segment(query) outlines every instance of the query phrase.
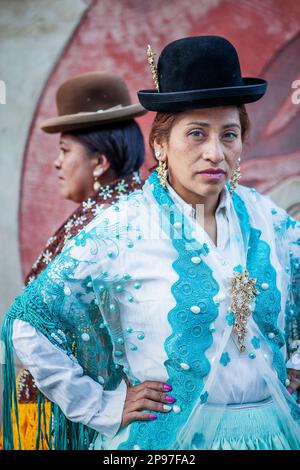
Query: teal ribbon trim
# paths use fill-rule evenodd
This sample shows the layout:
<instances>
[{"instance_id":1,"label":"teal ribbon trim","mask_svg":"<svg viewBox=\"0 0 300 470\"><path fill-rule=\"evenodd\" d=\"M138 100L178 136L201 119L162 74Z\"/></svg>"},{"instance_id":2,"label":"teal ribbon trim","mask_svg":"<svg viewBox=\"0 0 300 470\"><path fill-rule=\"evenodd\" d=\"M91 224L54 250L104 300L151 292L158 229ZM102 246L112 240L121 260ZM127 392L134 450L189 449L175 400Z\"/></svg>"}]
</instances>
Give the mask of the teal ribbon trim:
<instances>
[{"instance_id":1,"label":"teal ribbon trim","mask_svg":"<svg viewBox=\"0 0 300 470\"><path fill-rule=\"evenodd\" d=\"M180 407L179 414L173 411L167 414L157 413L157 420L150 422L135 422L131 424L130 435L128 440L119 446L119 450L132 449L137 444L141 449L161 449L176 448L176 434L188 419L190 412L198 397L205 402L207 396L200 397L204 384L203 380L210 370L210 364L204 352L212 345L213 340L209 325L218 317L218 307L212 299L219 292L219 286L213 275L212 271L203 260L199 264L195 264L191 261L192 257L206 256L208 248L196 241L192 236L192 227L183 218L181 213L167 192L160 186L156 172L149 177L149 183L154 185L153 194L158 204L165 211L165 223L162 228L170 235L178 256L173 265L174 270L178 273L178 281L170 288L177 304L168 314L168 320L172 328L172 333L166 340L164 345L168 358L164 364L169 376L168 384L172 386L172 394L177 398L176 405ZM193 306L198 306L201 310L201 315L196 315L189 309ZM182 223L182 228L176 229L176 222ZM189 370L183 369L184 364L188 364Z\"/></svg>"},{"instance_id":2,"label":"teal ribbon trim","mask_svg":"<svg viewBox=\"0 0 300 470\"><path fill-rule=\"evenodd\" d=\"M273 365L279 379L282 392L289 406L292 416L296 421L300 421L300 408L295 401L287 391L285 385L287 377L287 373L285 361L281 349L285 343L285 332L280 330L278 326L278 318L281 311L281 294L277 287L276 282L277 274L275 268L272 266L270 258L271 249L268 243L260 239L261 235L261 231L250 226L249 216L245 205L242 199L234 192L233 199L234 206L239 218L241 228L245 235L249 232L249 243L247 257L247 268L250 276L256 279L256 284L260 292L256 299L256 305L253 314L253 318L271 349L273 356ZM263 283L268 283L269 287L267 290L259 289Z\"/></svg>"}]
</instances>

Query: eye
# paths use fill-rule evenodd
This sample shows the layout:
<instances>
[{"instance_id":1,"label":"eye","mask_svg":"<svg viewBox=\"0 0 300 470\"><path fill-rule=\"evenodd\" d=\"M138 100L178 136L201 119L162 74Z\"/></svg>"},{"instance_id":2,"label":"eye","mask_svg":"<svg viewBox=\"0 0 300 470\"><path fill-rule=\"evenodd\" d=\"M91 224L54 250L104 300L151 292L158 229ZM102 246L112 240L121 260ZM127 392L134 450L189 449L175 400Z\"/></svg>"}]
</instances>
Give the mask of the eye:
<instances>
[{"instance_id":1,"label":"eye","mask_svg":"<svg viewBox=\"0 0 300 470\"><path fill-rule=\"evenodd\" d=\"M235 140L238 136L238 134L234 132L230 131L223 133L223 138L228 141L230 141Z\"/></svg>"},{"instance_id":2,"label":"eye","mask_svg":"<svg viewBox=\"0 0 300 470\"><path fill-rule=\"evenodd\" d=\"M188 136L190 136L198 138L204 138L205 136L204 132L200 129L195 129L191 130L188 134Z\"/></svg>"}]
</instances>

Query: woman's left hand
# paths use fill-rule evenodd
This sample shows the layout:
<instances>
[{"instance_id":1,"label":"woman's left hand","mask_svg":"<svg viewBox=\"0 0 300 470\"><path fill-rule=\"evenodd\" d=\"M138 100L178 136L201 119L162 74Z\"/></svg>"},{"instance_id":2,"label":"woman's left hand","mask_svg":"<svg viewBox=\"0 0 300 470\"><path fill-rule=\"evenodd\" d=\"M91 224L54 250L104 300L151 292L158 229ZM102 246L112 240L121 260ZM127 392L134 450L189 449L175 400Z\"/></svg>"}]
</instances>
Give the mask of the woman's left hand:
<instances>
[{"instance_id":1,"label":"woman's left hand","mask_svg":"<svg viewBox=\"0 0 300 470\"><path fill-rule=\"evenodd\" d=\"M289 387L288 385L287 389L291 395L292 394L296 391L297 391L297 403L300 404L300 371L298 370L288 368L287 371L290 382Z\"/></svg>"}]
</instances>

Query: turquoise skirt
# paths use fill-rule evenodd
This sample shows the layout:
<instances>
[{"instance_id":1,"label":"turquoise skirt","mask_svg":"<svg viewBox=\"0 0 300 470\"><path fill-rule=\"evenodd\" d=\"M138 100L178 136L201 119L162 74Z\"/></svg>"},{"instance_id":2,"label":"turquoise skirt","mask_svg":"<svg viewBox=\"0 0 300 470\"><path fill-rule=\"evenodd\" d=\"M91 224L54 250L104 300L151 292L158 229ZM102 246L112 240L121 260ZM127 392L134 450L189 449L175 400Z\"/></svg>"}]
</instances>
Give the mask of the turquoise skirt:
<instances>
[{"instance_id":1,"label":"turquoise skirt","mask_svg":"<svg viewBox=\"0 0 300 470\"><path fill-rule=\"evenodd\" d=\"M211 423L215 417L220 418L220 409L215 405L210 404L204 408L201 417L201 429L194 435L189 444L180 449L183 450L295 450L300 449L300 443L289 429L288 423L284 416L280 416L277 408L271 400L264 400L266 401L251 404L227 406L209 444L206 441L205 430L209 429ZM99 435L95 443L95 449L110 450L118 449L119 445L123 442L127 441L130 431L130 425L118 432L114 438L109 439Z\"/></svg>"},{"instance_id":2,"label":"turquoise skirt","mask_svg":"<svg viewBox=\"0 0 300 470\"><path fill-rule=\"evenodd\" d=\"M291 450L294 445L294 440L284 428L282 420L280 420L279 415L275 406L270 400L264 403L240 407L236 406L228 407L225 410L210 447L211 450ZM207 406L202 416L203 420L203 424L202 428L205 429L213 418L213 414L219 411L213 406ZM205 448L205 442L202 448Z\"/></svg>"}]
</instances>

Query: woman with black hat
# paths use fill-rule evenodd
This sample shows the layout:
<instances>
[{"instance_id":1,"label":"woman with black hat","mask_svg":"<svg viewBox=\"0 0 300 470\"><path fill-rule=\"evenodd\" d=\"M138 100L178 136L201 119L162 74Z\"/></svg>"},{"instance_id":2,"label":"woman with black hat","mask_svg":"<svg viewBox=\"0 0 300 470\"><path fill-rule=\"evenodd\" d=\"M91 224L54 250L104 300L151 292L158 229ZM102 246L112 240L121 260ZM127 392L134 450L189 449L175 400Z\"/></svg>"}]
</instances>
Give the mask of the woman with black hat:
<instances>
[{"instance_id":1,"label":"woman with black hat","mask_svg":"<svg viewBox=\"0 0 300 470\"><path fill-rule=\"evenodd\" d=\"M160 164L140 190L121 200L115 207L108 209L73 239L42 276L28 287L13 305L7 315L3 332L7 352L6 379L6 407L12 394L9 378L12 371L10 349L12 342L23 361L27 361L40 389L58 405L66 416L97 431L99 436L90 445L100 449L295 449L300 448L299 370L300 354L295 352L286 364L287 349L291 350L299 332L299 307L300 225L267 198L250 189L237 185L243 142L249 126L244 104L256 101L264 95L267 83L260 79L242 78L237 53L227 40L216 35L181 39L168 45L159 58L157 72L151 50L148 56L158 90L139 91L139 99L146 109L157 111L149 142ZM112 342L111 356L97 338L102 328L109 331ZM95 304L100 308L103 320L94 315Z\"/></svg>"}]
</instances>

